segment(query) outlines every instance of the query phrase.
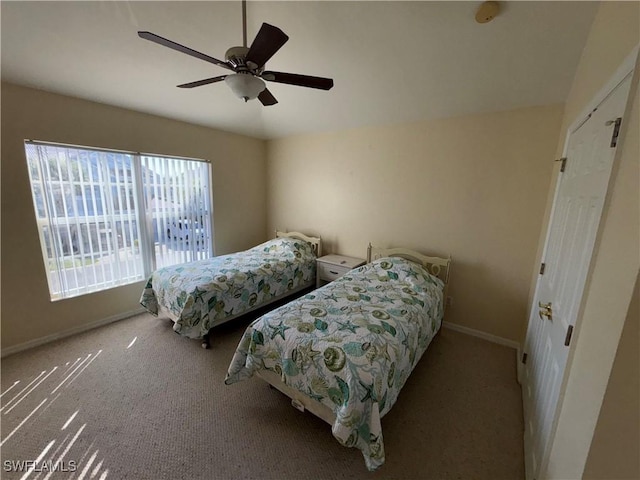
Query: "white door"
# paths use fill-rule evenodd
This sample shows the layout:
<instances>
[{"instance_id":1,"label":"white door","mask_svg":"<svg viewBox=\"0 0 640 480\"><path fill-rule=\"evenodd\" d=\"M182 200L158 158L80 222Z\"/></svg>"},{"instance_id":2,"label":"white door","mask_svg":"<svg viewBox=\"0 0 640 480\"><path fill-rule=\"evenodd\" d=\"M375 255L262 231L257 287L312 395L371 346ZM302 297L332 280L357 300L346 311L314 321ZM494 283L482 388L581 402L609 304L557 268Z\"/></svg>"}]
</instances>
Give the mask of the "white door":
<instances>
[{"instance_id":1,"label":"white door","mask_svg":"<svg viewBox=\"0 0 640 480\"><path fill-rule=\"evenodd\" d=\"M525 429L524 441L526 479L539 480L540 470L545 462L569 348L571 331L574 327L581 301L612 168L615 150L615 139L628 95L631 79L629 74L569 137L564 168L559 178L541 266L524 349L527 356L523 371L523 393Z\"/></svg>"}]
</instances>

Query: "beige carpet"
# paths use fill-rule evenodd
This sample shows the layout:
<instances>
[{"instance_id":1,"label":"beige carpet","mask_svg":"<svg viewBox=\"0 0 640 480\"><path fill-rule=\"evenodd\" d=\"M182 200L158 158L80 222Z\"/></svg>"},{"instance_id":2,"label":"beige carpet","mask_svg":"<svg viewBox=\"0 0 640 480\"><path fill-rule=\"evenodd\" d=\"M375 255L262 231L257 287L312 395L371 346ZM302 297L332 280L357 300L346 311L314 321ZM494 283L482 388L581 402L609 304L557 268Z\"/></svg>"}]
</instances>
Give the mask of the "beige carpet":
<instances>
[{"instance_id":1,"label":"beige carpet","mask_svg":"<svg viewBox=\"0 0 640 480\"><path fill-rule=\"evenodd\" d=\"M202 350L198 341L184 339L171 330L169 321L142 315L2 359L1 397L2 479L23 478L25 471L9 473L9 462L35 460L48 448L37 468L26 478L41 480L61 478L86 479L341 479L345 478L442 479L524 479L522 399L515 372L514 350L443 328L409 379L392 411L382 421L387 463L375 473L367 472L360 451L343 447L332 437L329 426L313 416L293 409L288 399L256 378L226 387L222 382L233 351L249 319L218 327L212 339L212 350ZM74 472L55 473L47 478L46 461L61 459L61 466Z\"/></svg>"}]
</instances>

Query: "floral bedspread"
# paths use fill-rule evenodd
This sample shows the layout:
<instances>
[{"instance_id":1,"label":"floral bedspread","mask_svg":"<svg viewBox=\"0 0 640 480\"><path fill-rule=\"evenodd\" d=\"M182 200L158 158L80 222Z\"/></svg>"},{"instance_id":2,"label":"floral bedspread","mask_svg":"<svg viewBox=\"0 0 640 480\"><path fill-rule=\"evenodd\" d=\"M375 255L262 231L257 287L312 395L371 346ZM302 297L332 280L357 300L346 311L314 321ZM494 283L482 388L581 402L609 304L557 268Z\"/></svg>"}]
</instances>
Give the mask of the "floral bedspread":
<instances>
[{"instance_id":1,"label":"floral bedspread","mask_svg":"<svg viewBox=\"0 0 640 480\"><path fill-rule=\"evenodd\" d=\"M315 255L312 245L304 241L286 237L282 237L265 242L246 251L158 269L149 278L139 301L151 314L158 315L160 306L165 307L174 323L173 329L182 335L192 338L202 338L216 322L233 315L238 315L305 285L313 284L315 280Z\"/></svg>"},{"instance_id":2,"label":"floral bedspread","mask_svg":"<svg viewBox=\"0 0 640 480\"><path fill-rule=\"evenodd\" d=\"M269 370L279 375L284 383L329 407L337 416L331 432L342 445L361 449L368 470L374 470L384 463L385 456L380 420L392 407L408 377L440 327L443 315L443 283L418 264L398 257L390 257L377 260L352 271L334 282L268 313L255 321L247 328L231 361L225 383L230 384L252 376L256 370Z\"/></svg>"}]
</instances>

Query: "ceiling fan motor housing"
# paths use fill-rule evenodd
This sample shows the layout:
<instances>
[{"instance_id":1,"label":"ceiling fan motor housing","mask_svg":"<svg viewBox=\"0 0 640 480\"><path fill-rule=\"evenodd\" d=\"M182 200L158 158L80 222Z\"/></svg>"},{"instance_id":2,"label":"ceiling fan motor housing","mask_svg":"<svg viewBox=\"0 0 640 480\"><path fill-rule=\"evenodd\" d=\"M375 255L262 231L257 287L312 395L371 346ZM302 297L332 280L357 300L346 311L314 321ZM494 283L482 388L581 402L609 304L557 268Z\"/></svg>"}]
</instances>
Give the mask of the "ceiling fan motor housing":
<instances>
[{"instance_id":1,"label":"ceiling fan motor housing","mask_svg":"<svg viewBox=\"0 0 640 480\"><path fill-rule=\"evenodd\" d=\"M225 55L225 59L233 68L236 73L226 76L225 82L231 89L236 96L246 101L256 98L266 87L264 83L258 76L264 68L259 69L258 66L251 62L247 63L245 59L250 49L243 46L236 46L228 49Z\"/></svg>"},{"instance_id":2,"label":"ceiling fan motor housing","mask_svg":"<svg viewBox=\"0 0 640 480\"><path fill-rule=\"evenodd\" d=\"M247 67L245 60L246 56L249 51L248 47L239 46L235 46L228 49L225 55L225 60L230 64L236 69L240 68L241 71L243 66L245 68L248 70L252 70L248 65Z\"/></svg>"}]
</instances>

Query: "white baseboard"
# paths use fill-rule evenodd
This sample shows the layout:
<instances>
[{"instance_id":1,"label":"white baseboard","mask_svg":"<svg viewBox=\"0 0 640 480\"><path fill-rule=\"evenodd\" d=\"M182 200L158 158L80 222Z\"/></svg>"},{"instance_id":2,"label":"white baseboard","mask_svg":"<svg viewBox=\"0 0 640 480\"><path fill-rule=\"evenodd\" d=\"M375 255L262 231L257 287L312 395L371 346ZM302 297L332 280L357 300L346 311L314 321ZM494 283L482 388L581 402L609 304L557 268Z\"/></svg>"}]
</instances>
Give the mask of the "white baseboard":
<instances>
[{"instance_id":1,"label":"white baseboard","mask_svg":"<svg viewBox=\"0 0 640 480\"><path fill-rule=\"evenodd\" d=\"M467 334L473 336L481 338L488 341L513 348L517 351L521 350L520 349L520 343L512 340L507 339L463 326L445 321L443 323L443 327L447 328Z\"/></svg>"},{"instance_id":2,"label":"white baseboard","mask_svg":"<svg viewBox=\"0 0 640 480\"><path fill-rule=\"evenodd\" d=\"M516 358L517 380L521 386L522 365L521 360L521 346L519 342L507 339L463 326L445 321L443 323L443 327L447 328L492 342L512 348L515 350Z\"/></svg>"},{"instance_id":3,"label":"white baseboard","mask_svg":"<svg viewBox=\"0 0 640 480\"><path fill-rule=\"evenodd\" d=\"M1 349L0 357L3 358L12 354L32 348L60 339L105 325L137 315L146 311L142 308L134 310L95 321L60 332L36 339L10 347Z\"/></svg>"}]
</instances>

